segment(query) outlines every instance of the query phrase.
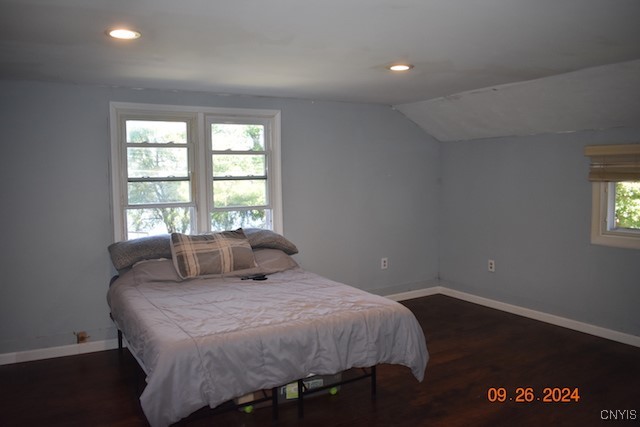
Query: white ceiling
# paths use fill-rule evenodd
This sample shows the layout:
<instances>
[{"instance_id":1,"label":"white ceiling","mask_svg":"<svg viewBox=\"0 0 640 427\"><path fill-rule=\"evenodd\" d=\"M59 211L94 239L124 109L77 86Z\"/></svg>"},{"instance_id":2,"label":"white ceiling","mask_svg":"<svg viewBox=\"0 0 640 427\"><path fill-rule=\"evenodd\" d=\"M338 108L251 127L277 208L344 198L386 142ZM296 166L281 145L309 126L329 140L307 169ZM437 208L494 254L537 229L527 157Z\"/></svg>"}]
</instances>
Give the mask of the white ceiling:
<instances>
[{"instance_id":1,"label":"white ceiling","mask_svg":"<svg viewBox=\"0 0 640 427\"><path fill-rule=\"evenodd\" d=\"M38 80L263 96L272 96L396 105L420 102L478 89L548 77L593 67L620 63L640 59L640 0L271 0L0 0L0 79ZM107 37L104 30L122 24L130 25L142 33L141 40L120 43ZM408 61L416 66L410 73L393 74L384 67L396 61Z\"/></svg>"},{"instance_id":2,"label":"white ceiling","mask_svg":"<svg viewBox=\"0 0 640 427\"><path fill-rule=\"evenodd\" d=\"M590 68L535 80L491 87L424 101L394 106L400 111L437 139L441 141L454 141L509 136L520 136L544 133L562 133L583 130L598 130L622 127L640 127L640 60Z\"/></svg>"}]
</instances>

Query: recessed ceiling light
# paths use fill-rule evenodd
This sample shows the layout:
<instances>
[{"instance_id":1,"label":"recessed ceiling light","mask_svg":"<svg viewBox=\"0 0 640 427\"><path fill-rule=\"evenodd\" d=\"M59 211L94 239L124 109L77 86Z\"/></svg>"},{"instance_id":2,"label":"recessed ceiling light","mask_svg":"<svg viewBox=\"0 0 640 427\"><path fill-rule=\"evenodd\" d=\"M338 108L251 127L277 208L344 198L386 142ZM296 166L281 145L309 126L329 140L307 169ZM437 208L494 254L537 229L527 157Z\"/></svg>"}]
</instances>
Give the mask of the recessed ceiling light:
<instances>
[{"instance_id":1,"label":"recessed ceiling light","mask_svg":"<svg viewBox=\"0 0 640 427\"><path fill-rule=\"evenodd\" d=\"M136 31L123 28L108 30L107 33L110 36L117 39L130 40L136 39L141 37L140 33Z\"/></svg>"},{"instance_id":2,"label":"recessed ceiling light","mask_svg":"<svg viewBox=\"0 0 640 427\"><path fill-rule=\"evenodd\" d=\"M392 71L406 71L410 70L415 67L414 66L410 64L395 64L388 67L388 69Z\"/></svg>"}]
</instances>

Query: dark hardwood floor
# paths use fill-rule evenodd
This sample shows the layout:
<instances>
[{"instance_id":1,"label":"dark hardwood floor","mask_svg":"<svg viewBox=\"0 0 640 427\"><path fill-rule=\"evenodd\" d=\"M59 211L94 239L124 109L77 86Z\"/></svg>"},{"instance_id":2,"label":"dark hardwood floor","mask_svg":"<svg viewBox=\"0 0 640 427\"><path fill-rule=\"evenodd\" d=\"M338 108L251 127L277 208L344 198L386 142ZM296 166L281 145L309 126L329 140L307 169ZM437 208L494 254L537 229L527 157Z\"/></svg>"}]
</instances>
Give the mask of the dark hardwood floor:
<instances>
[{"instance_id":1,"label":"dark hardwood floor","mask_svg":"<svg viewBox=\"0 0 640 427\"><path fill-rule=\"evenodd\" d=\"M368 380L345 385L336 396L324 395L306 399L304 419L298 420L295 404L281 405L278 426L569 426L634 425L640 424L640 349L442 296L431 296L403 302L414 312L425 332L431 357L424 382L418 383L406 367L383 365L378 368L378 397L372 402ZM136 385L139 369L126 349L122 358L115 350L77 356L0 366L0 426L147 426L138 402ZM266 408L247 415L236 411L214 415L202 410L177 424L184 426L271 426L271 410ZM568 403L542 403L545 387L579 389L579 400ZM533 388L533 403L515 403L516 389ZM508 394L506 402L490 402L487 395L490 388L504 388ZM522 391L521 398L528 398L528 394Z\"/></svg>"}]
</instances>

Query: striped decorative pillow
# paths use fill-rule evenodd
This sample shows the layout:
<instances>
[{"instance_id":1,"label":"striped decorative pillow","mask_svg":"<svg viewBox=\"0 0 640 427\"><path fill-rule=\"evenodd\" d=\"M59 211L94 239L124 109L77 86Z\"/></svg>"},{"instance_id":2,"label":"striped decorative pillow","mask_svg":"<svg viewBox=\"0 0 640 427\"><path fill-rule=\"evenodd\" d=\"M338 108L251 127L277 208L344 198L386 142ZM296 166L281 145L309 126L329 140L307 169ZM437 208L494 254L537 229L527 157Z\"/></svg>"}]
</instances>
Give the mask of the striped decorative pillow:
<instances>
[{"instance_id":1,"label":"striped decorative pillow","mask_svg":"<svg viewBox=\"0 0 640 427\"><path fill-rule=\"evenodd\" d=\"M207 275L228 273L237 270L257 267L252 249L242 229L227 231L216 233L197 235L188 235L177 233L171 233L171 249L174 266L180 277L184 279Z\"/></svg>"}]
</instances>

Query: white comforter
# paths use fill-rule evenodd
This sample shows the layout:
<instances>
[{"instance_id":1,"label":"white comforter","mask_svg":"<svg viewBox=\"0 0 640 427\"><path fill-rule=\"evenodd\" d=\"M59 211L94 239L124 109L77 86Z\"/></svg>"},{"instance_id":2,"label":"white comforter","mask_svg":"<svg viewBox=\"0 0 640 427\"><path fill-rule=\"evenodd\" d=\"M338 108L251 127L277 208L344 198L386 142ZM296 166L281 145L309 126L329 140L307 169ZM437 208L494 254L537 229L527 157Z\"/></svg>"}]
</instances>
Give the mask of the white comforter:
<instances>
[{"instance_id":1,"label":"white comforter","mask_svg":"<svg viewBox=\"0 0 640 427\"><path fill-rule=\"evenodd\" d=\"M135 268L118 279L109 290L108 299L115 322L125 335L130 349L147 374L147 385L139 400L151 426L166 426L207 405L214 407L226 401L253 391L279 386L311 374L332 374L354 367L367 367L382 363L399 364L409 367L417 380L422 381L428 357L423 331L412 313L399 303L327 279L297 268L270 275L266 281L241 280L237 278L191 280L174 282L154 273L149 274L149 269L160 268L160 261L145 263L144 270Z\"/></svg>"}]
</instances>

